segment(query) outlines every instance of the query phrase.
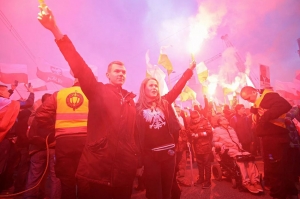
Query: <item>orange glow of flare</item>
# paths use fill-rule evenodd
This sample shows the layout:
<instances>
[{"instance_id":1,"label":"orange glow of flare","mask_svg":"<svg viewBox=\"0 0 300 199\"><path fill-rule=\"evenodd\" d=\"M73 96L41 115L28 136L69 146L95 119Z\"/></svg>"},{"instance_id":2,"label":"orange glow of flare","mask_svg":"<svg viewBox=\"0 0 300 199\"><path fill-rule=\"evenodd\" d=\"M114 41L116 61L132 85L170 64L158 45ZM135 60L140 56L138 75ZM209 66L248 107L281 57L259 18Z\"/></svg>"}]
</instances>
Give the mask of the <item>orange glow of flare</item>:
<instances>
[{"instance_id":1,"label":"orange glow of flare","mask_svg":"<svg viewBox=\"0 0 300 199\"><path fill-rule=\"evenodd\" d=\"M218 83L212 82L210 84L209 82L208 89L208 95L212 97L215 93L216 92L217 84Z\"/></svg>"},{"instance_id":2,"label":"orange glow of flare","mask_svg":"<svg viewBox=\"0 0 300 199\"><path fill-rule=\"evenodd\" d=\"M199 50L204 40L204 39L208 38L209 34L208 30L204 25L200 24L194 24L191 29L190 32L189 36L188 49L192 56L196 54Z\"/></svg>"},{"instance_id":3,"label":"orange glow of flare","mask_svg":"<svg viewBox=\"0 0 300 199\"><path fill-rule=\"evenodd\" d=\"M41 7L45 7L46 5L45 1L43 0L38 0L39 4Z\"/></svg>"},{"instance_id":4,"label":"orange glow of flare","mask_svg":"<svg viewBox=\"0 0 300 199\"><path fill-rule=\"evenodd\" d=\"M45 12L43 13L48 14L46 7L47 7L47 6L44 0L38 0L39 4L41 7L42 8L42 12Z\"/></svg>"},{"instance_id":5,"label":"orange glow of flare","mask_svg":"<svg viewBox=\"0 0 300 199\"><path fill-rule=\"evenodd\" d=\"M229 84L223 83L222 86L229 89L233 92L236 92L239 87L241 82L241 78L237 76L236 75L235 80L232 84Z\"/></svg>"}]
</instances>

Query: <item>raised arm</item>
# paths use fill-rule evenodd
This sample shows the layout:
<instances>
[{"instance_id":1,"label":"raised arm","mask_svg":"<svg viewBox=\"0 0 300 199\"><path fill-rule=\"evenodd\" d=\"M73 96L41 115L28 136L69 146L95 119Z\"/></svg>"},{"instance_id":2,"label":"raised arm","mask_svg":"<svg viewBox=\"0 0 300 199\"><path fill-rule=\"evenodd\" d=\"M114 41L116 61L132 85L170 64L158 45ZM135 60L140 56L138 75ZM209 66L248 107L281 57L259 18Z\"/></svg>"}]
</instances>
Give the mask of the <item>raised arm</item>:
<instances>
[{"instance_id":1,"label":"raised arm","mask_svg":"<svg viewBox=\"0 0 300 199\"><path fill-rule=\"evenodd\" d=\"M38 19L41 24L53 34L56 40L58 40L62 39L64 35L61 32L57 25L51 10L46 6L46 7L39 6L40 12L38 14Z\"/></svg>"},{"instance_id":2,"label":"raised arm","mask_svg":"<svg viewBox=\"0 0 300 199\"><path fill-rule=\"evenodd\" d=\"M192 77L193 73L192 71L196 66L196 62L193 61L190 65L188 69L186 70L182 76L174 86L167 94L163 96L169 103L173 103L180 94L185 86L188 80Z\"/></svg>"},{"instance_id":3,"label":"raised arm","mask_svg":"<svg viewBox=\"0 0 300 199\"><path fill-rule=\"evenodd\" d=\"M20 101L20 108L24 109L32 107L34 103L34 95L33 88L32 86L27 88L28 92L30 92L30 93L26 101Z\"/></svg>"},{"instance_id":4,"label":"raised arm","mask_svg":"<svg viewBox=\"0 0 300 199\"><path fill-rule=\"evenodd\" d=\"M62 34L58 26L57 25L54 17L51 10L47 7L43 8L39 7L41 11L38 14L38 19L40 23L54 35L57 44L61 52L68 63L75 77L79 79L80 85L82 89L85 94L89 99L93 96L94 92L92 88L96 88L97 81L92 71L91 70L77 51L71 41L67 36Z\"/></svg>"}]
</instances>

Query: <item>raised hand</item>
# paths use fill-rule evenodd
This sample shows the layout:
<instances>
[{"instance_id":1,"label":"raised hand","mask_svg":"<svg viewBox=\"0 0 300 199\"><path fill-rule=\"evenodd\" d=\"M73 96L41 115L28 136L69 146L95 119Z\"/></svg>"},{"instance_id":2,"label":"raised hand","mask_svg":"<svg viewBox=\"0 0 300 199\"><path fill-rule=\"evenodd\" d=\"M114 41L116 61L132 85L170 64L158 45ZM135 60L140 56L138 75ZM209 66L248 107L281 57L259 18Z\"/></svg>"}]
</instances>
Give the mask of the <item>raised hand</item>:
<instances>
[{"instance_id":1,"label":"raised hand","mask_svg":"<svg viewBox=\"0 0 300 199\"><path fill-rule=\"evenodd\" d=\"M37 17L40 23L47 29L51 31L55 38L56 39L58 40L62 38L63 36L63 35L57 26L56 22L51 10L47 7L49 6L39 6L40 12L38 13L38 17Z\"/></svg>"},{"instance_id":2,"label":"raised hand","mask_svg":"<svg viewBox=\"0 0 300 199\"><path fill-rule=\"evenodd\" d=\"M51 31L56 27L56 23L53 15L51 10L46 5L45 7L39 6L40 12L38 13L38 17L37 17L39 21L45 28L50 30Z\"/></svg>"},{"instance_id":3,"label":"raised hand","mask_svg":"<svg viewBox=\"0 0 300 199\"><path fill-rule=\"evenodd\" d=\"M190 64L189 68L192 70L196 67L196 62L194 61L193 60Z\"/></svg>"}]
</instances>

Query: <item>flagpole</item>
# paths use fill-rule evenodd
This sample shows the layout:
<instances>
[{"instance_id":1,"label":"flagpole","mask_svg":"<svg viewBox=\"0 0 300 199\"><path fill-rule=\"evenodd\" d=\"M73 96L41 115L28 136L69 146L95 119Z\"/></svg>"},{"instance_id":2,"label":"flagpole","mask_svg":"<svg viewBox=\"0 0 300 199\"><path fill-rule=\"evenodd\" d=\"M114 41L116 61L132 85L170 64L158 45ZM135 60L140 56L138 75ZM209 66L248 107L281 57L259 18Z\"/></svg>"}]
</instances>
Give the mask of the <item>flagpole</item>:
<instances>
[{"instance_id":1,"label":"flagpole","mask_svg":"<svg viewBox=\"0 0 300 199\"><path fill-rule=\"evenodd\" d=\"M170 90L171 88L170 76L167 70L168 80L168 86Z\"/></svg>"}]
</instances>

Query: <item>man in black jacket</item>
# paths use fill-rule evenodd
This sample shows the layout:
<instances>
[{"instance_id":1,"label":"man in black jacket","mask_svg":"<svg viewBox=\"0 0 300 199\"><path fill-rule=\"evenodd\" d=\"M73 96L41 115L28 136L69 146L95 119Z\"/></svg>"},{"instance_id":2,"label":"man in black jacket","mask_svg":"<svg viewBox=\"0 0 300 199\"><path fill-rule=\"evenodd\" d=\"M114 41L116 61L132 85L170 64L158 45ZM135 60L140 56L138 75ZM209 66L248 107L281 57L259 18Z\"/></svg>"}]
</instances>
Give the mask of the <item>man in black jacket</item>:
<instances>
[{"instance_id":1,"label":"man in black jacket","mask_svg":"<svg viewBox=\"0 0 300 199\"><path fill-rule=\"evenodd\" d=\"M289 132L286 128L284 123L285 115L291 108L291 105L277 93L270 90L266 89L260 94L255 88L248 86L242 88L240 95L243 99L255 104L251 109L253 114L253 120L256 125L255 133L260 137L262 137L262 142L264 154L263 155L265 170L268 174L271 188L270 191L270 195L275 198L286 198L288 195L292 198L297 198L298 192L293 181L291 172L293 166L290 159Z\"/></svg>"},{"instance_id":2,"label":"man in black jacket","mask_svg":"<svg viewBox=\"0 0 300 199\"><path fill-rule=\"evenodd\" d=\"M78 167L76 177L89 181L91 196L88 198L123 198L121 199L131 198L132 187L138 166L138 159L139 151L136 142L137 138L134 133L134 128L136 111L133 99L135 95L122 88L126 78L126 69L123 63L119 61L111 62L108 66L106 75L110 83L105 84L96 80L91 70L76 50L69 38L61 33L56 24L51 11L46 7L41 9L38 18L44 27L52 32L56 40L57 45L65 58L74 74L74 77L78 78L83 92L89 101L88 124L87 140Z\"/></svg>"}]
</instances>

